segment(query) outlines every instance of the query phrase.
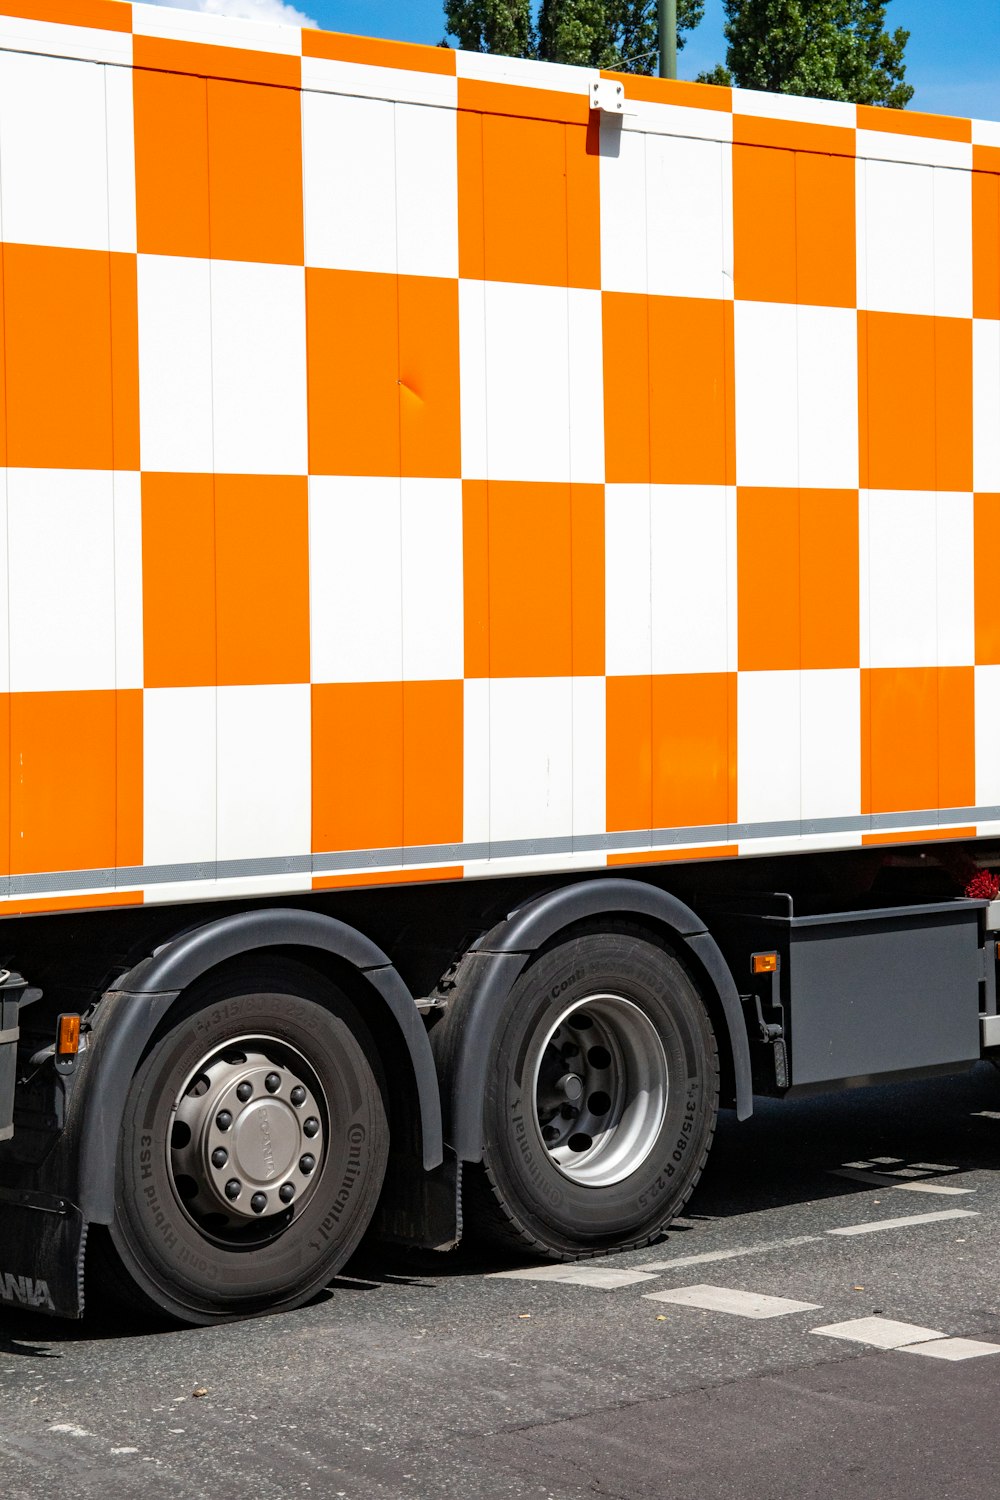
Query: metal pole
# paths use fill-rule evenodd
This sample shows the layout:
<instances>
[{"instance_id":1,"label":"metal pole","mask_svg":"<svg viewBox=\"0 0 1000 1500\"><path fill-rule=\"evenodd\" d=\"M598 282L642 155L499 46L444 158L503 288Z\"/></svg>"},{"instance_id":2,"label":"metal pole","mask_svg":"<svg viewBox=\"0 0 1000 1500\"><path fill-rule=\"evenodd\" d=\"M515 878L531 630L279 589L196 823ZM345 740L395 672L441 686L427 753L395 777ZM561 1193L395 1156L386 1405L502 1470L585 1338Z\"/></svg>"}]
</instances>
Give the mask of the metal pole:
<instances>
[{"instance_id":1,"label":"metal pole","mask_svg":"<svg viewBox=\"0 0 1000 1500\"><path fill-rule=\"evenodd\" d=\"M657 0L658 39L659 51L659 76L672 79L677 79L677 0Z\"/></svg>"}]
</instances>

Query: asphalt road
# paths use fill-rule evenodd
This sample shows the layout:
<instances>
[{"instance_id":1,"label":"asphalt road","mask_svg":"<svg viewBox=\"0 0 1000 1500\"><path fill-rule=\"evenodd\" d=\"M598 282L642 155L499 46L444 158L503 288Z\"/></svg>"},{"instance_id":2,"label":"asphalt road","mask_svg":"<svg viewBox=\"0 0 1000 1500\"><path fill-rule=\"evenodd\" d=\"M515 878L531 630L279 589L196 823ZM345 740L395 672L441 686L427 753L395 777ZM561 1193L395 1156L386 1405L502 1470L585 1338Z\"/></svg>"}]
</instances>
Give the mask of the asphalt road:
<instances>
[{"instance_id":1,"label":"asphalt road","mask_svg":"<svg viewBox=\"0 0 1000 1500\"><path fill-rule=\"evenodd\" d=\"M996 1261L1000 1220L1000 1074L983 1066L969 1076L763 1108L746 1126L724 1116L708 1170L685 1218L657 1246L577 1267L522 1267L461 1255L418 1269L367 1251L320 1301L297 1313L209 1330L163 1332L93 1316L80 1326L0 1313L0 1495L5 1500L113 1500L150 1491L179 1500L266 1500L310 1494L357 1500L534 1497L544 1500L813 1500L925 1500L988 1500L997 1493L996 1414L1000 1399L1000 1299Z\"/></svg>"}]
</instances>

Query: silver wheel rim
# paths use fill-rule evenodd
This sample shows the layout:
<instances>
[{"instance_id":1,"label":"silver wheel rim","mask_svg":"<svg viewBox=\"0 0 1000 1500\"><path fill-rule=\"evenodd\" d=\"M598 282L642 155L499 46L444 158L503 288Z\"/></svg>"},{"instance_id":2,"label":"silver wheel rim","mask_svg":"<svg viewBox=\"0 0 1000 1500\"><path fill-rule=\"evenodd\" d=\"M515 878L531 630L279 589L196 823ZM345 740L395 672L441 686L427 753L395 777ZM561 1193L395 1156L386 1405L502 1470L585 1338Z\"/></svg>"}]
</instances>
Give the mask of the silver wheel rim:
<instances>
[{"instance_id":1,"label":"silver wheel rim","mask_svg":"<svg viewBox=\"0 0 1000 1500\"><path fill-rule=\"evenodd\" d=\"M167 1167L177 1198L185 1213L204 1235L226 1242L258 1242L283 1231L307 1204L322 1173L329 1117L325 1096L313 1069L297 1049L271 1036L236 1037L209 1052L188 1075L172 1106L166 1145Z\"/></svg>"},{"instance_id":2,"label":"silver wheel rim","mask_svg":"<svg viewBox=\"0 0 1000 1500\"><path fill-rule=\"evenodd\" d=\"M655 1025L642 1009L622 996L600 992L569 1005L549 1029L537 1053L532 1083L536 1126L550 1161L567 1179L587 1187L605 1187L621 1181L633 1173L653 1150L665 1117L669 1087L669 1071L665 1052Z\"/></svg>"}]
</instances>

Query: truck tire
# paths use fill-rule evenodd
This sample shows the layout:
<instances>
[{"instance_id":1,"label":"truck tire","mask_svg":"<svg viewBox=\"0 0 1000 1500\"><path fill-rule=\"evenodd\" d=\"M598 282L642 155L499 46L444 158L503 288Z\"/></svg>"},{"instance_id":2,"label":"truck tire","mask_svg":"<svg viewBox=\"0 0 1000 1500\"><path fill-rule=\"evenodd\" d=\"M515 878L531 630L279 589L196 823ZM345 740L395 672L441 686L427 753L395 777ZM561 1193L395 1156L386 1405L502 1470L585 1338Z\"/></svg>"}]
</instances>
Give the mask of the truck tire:
<instances>
[{"instance_id":1,"label":"truck tire","mask_svg":"<svg viewBox=\"0 0 1000 1500\"><path fill-rule=\"evenodd\" d=\"M116 1214L89 1280L98 1292L127 1284L127 1299L187 1324L207 1324L300 1305L326 1285L355 1250L375 1210L386 1168L389 1130L375 1045L356 1011L339 989L296 965L255 965L252 980L223 982L199 991L152 1045L135 1074L121 1124L116 1181Z\"/></svg>"},{"instance_id":2,"label":"truck tire","mask_svg":"<svg viewBox=\"0 0 1000 1500\"><path fill-rule=\"evenodd\" d=\"M676 957L645 934L608 932L583 935L544 951L521 975L506 999L497 1027L493 1067L484 1102L484 1156L481 1170L466 1173L465 1218L475 1236L562 1261L648 1243L680 1212L701 1174L714 1133L719 1091L718 1053L709 1018L689 974Z\"/></svg>"}]
</instances>

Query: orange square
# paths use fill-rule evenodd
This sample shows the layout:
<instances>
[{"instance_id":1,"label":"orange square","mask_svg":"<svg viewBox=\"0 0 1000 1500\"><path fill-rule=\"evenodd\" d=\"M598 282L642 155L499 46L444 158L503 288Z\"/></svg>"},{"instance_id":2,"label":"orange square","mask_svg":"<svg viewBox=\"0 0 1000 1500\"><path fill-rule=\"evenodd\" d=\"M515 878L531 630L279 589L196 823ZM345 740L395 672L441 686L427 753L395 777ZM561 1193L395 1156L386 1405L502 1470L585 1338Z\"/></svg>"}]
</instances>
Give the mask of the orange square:
<instances>
[{"instance_id":1,"label":"orange square","mask_svg":"<svg viewBox=\"0 0 1000 1500\"><path fill-rule=\"evenodd\" d=\"M738 144L733 149L735 292L739 299L847 307L856 306L855 162L852 157Z\"/></svg>"},{"instance_id":2,"label":"orange square","mask_svg":"<svg viewBox=\"0 0 1000 1500\"><path fill-rule=\"evenodd\" d=\"M301 125L301 97L298 90L257 84L208 79L208 125L211 246L213 258L302 265L304 260Z\"/></svg>"},{"instance_id":3,"label":"orange square","mask_svg":"<svg viewBox=\"0 0 1000 1500\"><path fill-rule=\"evenodd\" d=\"M741 670L785 670L857 667L859 663L859 558L858 497L856 491L835 491L740 488L737 501L738 625L739 666Z\"/></svg>"},{"instance_id":4,"label":"orange square","mask_svg":"<svg viewBox=\"0 0 1000 1500\"><path fill-rule=\"evenodd\" d=\"M975 801L975 746L974 667L933 668L862 669L862 811L866 813L901 812L972 806Z\"/></svg>"},{"instance_id":5,"label":"orange square","mask_svg":"<svg viewBox=\"0 0 1000 1500\"><path fill-rule=\"evenodd\" d=\"M11 780L12 873L105 869L116 866L119 855L129 864L140 851L142 750L140 690L120 694L110 691L13 694L10 699L11 760L18 773ZM126 825L118 832L119 812Z\"/></svg>"},{"instance_id":6,"label":"orange square","mask_svg":"<svg viewBox=\"0 0 1000 1500\"><path fill-rule=\"evenodd\" d=\"M293 264L303 263L303 233L300 96L297 90L138 68L133 73L138 248L141 252Z\"/></svg>"},{"instance_id":7,"label":"orange square","mask_svg":"<svg viewBox=\"0 0 1000 1500\"><path fill-rule=\"evenodd\" d=\"M458 118L460 276L467 278L593 288L600 286L599 157L588 153L586 126L549 119L526 119L514 114L480 114L463 108Z\"/></svg>"},{"instance_id":8,"label":"orange square","mask_svg":"<svg viewBox=\"0 0 1000 1500\"><path fill-rule=\"evenodd\" d=\"M876 489L969 491L972 487L973 459L972 410L972 320L862 311L858 313L859 415L861 487Z\"/></svg>"},{"instance_id":9,"label":"orange square","mask_svg":"<svg viewBox=\"0 0 1000 1500\"><path fill-rule=\"evenodd\" d=\"M976 318L1000 319L1000 174L974 170L972 177L973 231L973 313Z\"/></svg>"},{"instance_id":10,"label":"orange square","mask_svg":"<svg viewBox=\"0 0 1000 1500\"><path fill-rule=\"evenodd\" d=\"M216 685L215 510L214 480L211 475L142 473L142 529L144 682L148 688Z\"/></svg>"},{"instance_id":11,"label":"orange square","mask_svg":"<svg viewBox=\"0 0 1000 1500\"><path fill-rule=\"evenodd\" d=\"M459 842L462 832L463 683L457 682L317 684L312 687L313 849L318 852Z\"/></svg>"},{"instance_id":12,"label":"orange square","mask_svg":"<svg viewBox=\"0 0 1000 1500\"><path fill-rule=\"evenodd\" d=\"M138 68L133 69L133 91L137 240L140 253L179 255L207 258L211 255L209 201L209 165L207 84L205 78L174 72L163 72Z\"/></svg>"},{"instance_id":13,"label":"orange square","mask_svg":"<svg viewBox=\"0 0 1000 1500\"><path fill-rule=\"evenodd\" d=\"M460 471L458 309L456 280L307 268L306 281L310 473L422 477L459 477Z\"/></svg>"},{"instance_id":14,"label":"orange square","mask_svg":"<svg viewBox=\"0 0 1000 1500\"><path fill-rule=\"evenodd\" d=\"M398 281L398 391L401 472L404 477L459 477L461 473L461 448L459 402L460 381L457 279L399 276Z\"/></svg>"},{"instance_id":15,"label":"orange square","mask_svg":"<svg viewBox=\"0 0 1000 1500\"><path fill-rule=\"evenodd\" d=\"M644 832L651 828L697 827L727 825L734 816L736 789L736 674L719 673L607 678L607 830Z\"/></svg>"},{"instance_id":16,"label":"orange square","mask_svg":"<svg viewBox=\"0 0 1000 1500\"><path fill-rule=\"evenodd\" d=\"M310 681L308 514L308 480L303 476L220 476L215 477L215 533L218 681L220 685L299 683Z\"/></svg>"},{"instance_id":17,"label":"orange square","mask_svg":"<svg viewBox=\"0 0 1000 1500\"><path fill-rule=\"evenodd\" d=\"M466 480L463 486L463 522L465 569L465 673L467 677L509 677L602 675L604 670L604 501L603 486Z\"/></svg>"},{"instance_id":18,"label":"orange square","mask_svg":"<svg viewBox=\"0 0 1000 1500\"><path fill-rule=\"evenodd\" d=\"M1000 664L1000 612L996 604L996 583L998 563L1000 559L1000 494L975 494L974 499L974 585L975 607L975 660L977 664Z\"/></svg>"},{"instance_id":19,"label":"orange square","mask_svg":"<svg viewBox=\"0 0 1000 1500\"><path fill-rule=\"evenodd\" d=\"M702 299L603 293L603 313L606 475L609 482L720 484L735 482L733 307L729 302Z\"/></svg>"},{"instance_id":20,"label":"orange square","mask_svg":"<svg viewBox=\"0 0 1000 1500\"><path fill-rule=\"evenodd\" d=\"M138 377L136 288L134 256L13 244L3 245L5 324L7 462L15 467L106 469L138 466Z\"/></svg>"}]
</instances>

